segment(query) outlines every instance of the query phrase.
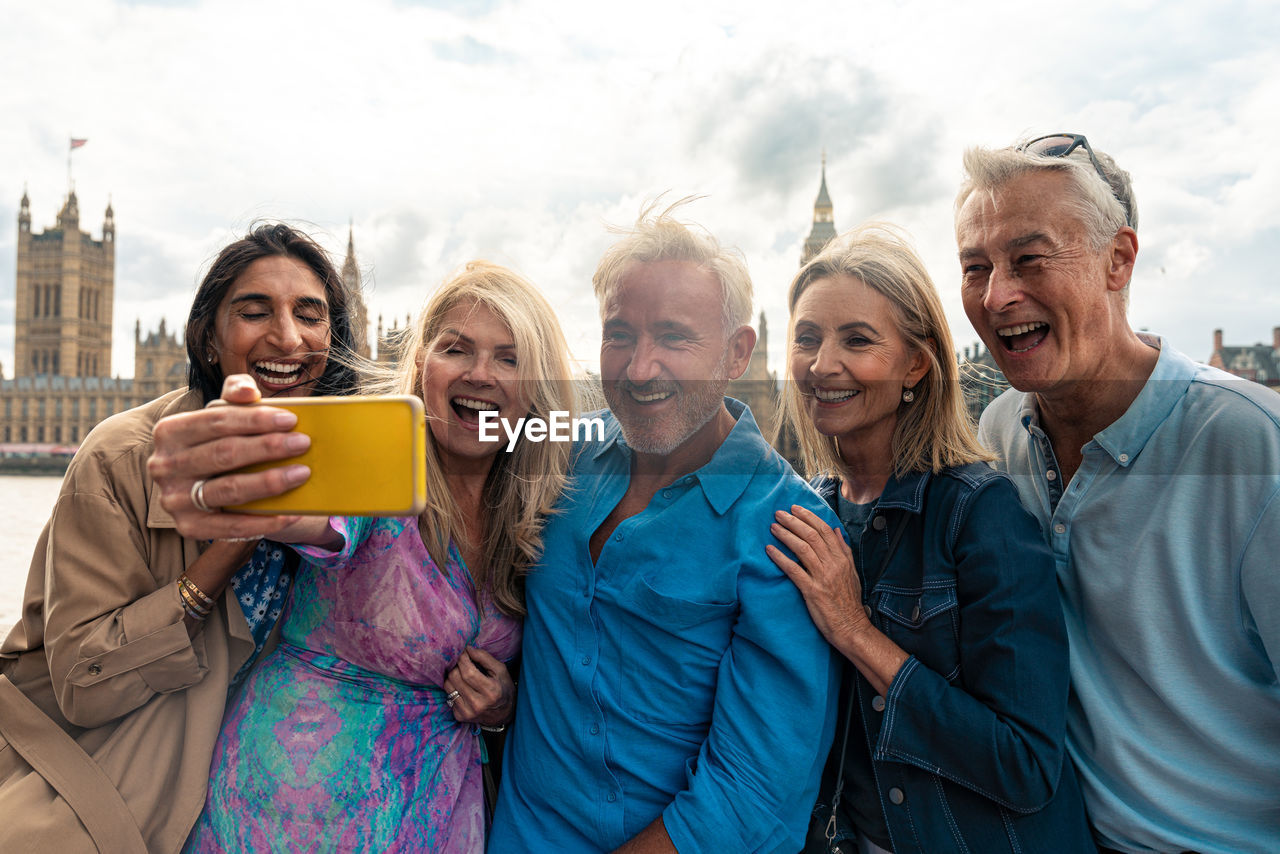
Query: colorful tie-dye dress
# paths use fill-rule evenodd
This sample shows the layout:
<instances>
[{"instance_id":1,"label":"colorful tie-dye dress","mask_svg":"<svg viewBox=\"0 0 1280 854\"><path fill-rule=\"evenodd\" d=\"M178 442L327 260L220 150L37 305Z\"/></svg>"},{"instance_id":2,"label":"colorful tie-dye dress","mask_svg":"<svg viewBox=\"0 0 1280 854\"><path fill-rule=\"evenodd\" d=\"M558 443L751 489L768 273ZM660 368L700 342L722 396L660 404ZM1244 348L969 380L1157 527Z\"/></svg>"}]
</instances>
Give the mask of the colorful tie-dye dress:
<instances>
[{"instance_id":1,"label":"colorful tie-dye dress","mask_svg":"<svg viewBox=\"0 0 1280 854\"><path fill-rule=\"evenodd\" d=\"M191 852L247 851L483 852L484 827L480 746L472 727L456 722L446 702L442 681L467 645L479 646L501 660L510 660L519 646L520 624L487 605L478 608L471 578L454 549L443 572L429 556L414 519L333 518L331 524L348 544L339 554L307 548L283 622L280 646L251 674L227 713L214 755L208 799L184 850Z\"/></svg>"}]
</instances>

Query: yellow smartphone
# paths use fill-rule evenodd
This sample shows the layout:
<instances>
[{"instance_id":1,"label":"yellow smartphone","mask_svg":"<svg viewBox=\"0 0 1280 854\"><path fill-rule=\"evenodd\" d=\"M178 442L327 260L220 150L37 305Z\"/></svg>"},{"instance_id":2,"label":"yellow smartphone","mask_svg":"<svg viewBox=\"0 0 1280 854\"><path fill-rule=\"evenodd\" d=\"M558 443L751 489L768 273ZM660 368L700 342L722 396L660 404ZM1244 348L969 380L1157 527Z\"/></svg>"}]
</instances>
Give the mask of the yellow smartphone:
<instances>
[{"instance_id":1,"label":"yellow smartphone","mask_svg":"<svg viewBox=\"0 0 1280 854\"><path fill-rule=\"evenodd\" d=\"M410 395L269 399L259 404L291 410L298 418L294 431L309 435L312 445L300 455L288 459L246 467L240 471L255 472L282 465L305 464L311 468L311 476L305 483L280 495L225 508L237 512L273 515L407 516L421 514L426 502L425 447L425 420L422 400Z\"/></svg>"}]
</instances>

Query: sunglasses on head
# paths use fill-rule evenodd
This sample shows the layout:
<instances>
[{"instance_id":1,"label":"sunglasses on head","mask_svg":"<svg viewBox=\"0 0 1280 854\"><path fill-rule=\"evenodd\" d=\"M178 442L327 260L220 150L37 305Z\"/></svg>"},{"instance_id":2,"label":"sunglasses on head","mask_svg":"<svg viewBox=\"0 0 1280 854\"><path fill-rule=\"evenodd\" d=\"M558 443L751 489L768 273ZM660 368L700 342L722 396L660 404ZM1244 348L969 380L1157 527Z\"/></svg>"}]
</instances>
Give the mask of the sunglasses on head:
<instances>
[{"instance_id":1,"label":"sunglasses on head","mask_svg":"<svg viewBox=\"0 0 1280 854\"><path fill-rule=\"evenodd\" d=\"M1126 224L1131 225L1128 205L1116 195L1109 179L1098 160L1086 137L1080 134L1058 133L1036 138L1017 147L1017 151L1048 157L1069 157L1077 148L1083 148L1098 175L1111 190L1113 195L1120 203L1125 213Z\"/></svg>"}]
</instances>

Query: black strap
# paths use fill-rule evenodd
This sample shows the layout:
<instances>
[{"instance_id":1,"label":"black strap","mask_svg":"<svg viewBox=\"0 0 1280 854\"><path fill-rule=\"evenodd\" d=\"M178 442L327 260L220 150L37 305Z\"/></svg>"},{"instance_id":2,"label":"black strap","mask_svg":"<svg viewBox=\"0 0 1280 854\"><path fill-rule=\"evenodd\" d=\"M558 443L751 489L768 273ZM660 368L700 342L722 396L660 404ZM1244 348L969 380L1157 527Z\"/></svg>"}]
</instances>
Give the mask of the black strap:
<instances>
[{"instance_id":1,"label":"black strap","mask_svg":"<svg viewBox=\"0 0 1280 854\"><path fill-rule=\"evenodd\" d=\"M854 707L857 701L857 692L851 682L843 729L840 757L835 788L832 799L831 814L825 833L829 852L834 850L834 841L837 829L837 815L838 805L841 799L844 782L844 769L850 723ZM904 511L900 516L881 564L878 578L882 577L894 552L905 530L908 514ZM867 592L864 586L863 592L864 598ZM851 666L846 660L846 669Z\"/></svg>"}]
</instances>

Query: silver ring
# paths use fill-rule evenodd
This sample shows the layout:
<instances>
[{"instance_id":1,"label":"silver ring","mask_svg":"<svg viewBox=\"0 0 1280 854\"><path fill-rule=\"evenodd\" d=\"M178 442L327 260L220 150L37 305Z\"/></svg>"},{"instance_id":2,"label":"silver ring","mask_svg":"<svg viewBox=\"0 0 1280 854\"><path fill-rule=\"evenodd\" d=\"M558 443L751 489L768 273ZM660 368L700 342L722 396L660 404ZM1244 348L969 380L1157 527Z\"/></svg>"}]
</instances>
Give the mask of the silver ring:
<instances>
[{"instance_id":1,"label":"silver ring","mask_svg":"<svg viewBox=\"0 0 1280 854\"><path fill-rule=\"evenodd\" d=\"M190 493L190 497L193 505L199 510L205 513L213 513L216 511L207 505L204 498L204 489L206 482L203 478L193 483Z\"/></svg>"},{"instance_id":2,"label":"silver ring","mask_svg":"<svg viewBox=\"0 0 1280 854\"><path fill-rule=\"evenodd\" d=\"M446 698L447 705L451 708L460 696L460 691L454 690L449 693Z\"/></svg>"}]
</instances>

